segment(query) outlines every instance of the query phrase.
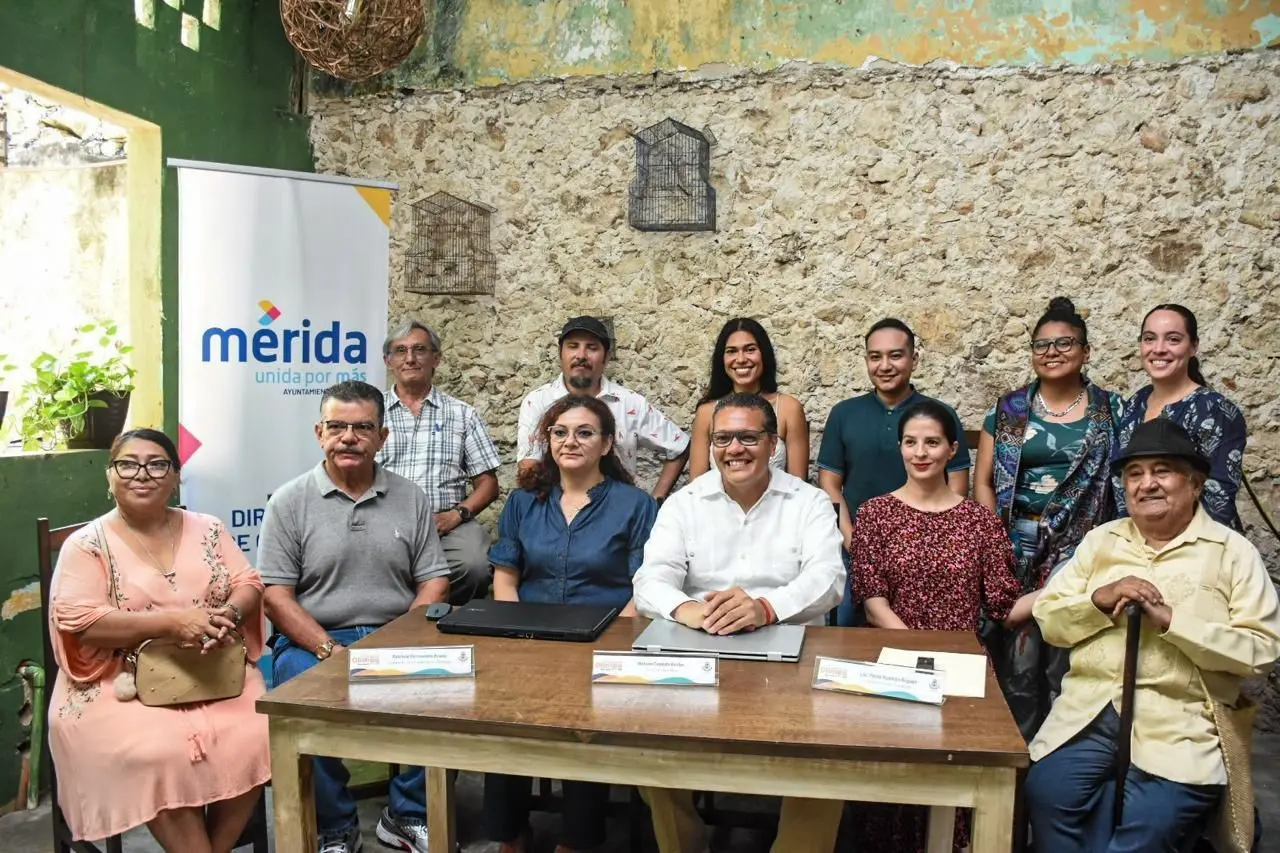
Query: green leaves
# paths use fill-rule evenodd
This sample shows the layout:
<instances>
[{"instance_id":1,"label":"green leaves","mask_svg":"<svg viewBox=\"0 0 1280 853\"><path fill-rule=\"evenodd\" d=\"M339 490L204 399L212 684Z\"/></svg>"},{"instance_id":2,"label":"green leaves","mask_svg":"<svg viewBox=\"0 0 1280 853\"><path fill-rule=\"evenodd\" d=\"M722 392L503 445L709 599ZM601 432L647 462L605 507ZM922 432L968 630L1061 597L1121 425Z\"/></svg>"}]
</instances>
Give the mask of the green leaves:
<instances>
[{"instance_id":1,"label":"green leaves","mask_svg":"<svg viewBox=\"0 0 1280 853\"><path fill-rule=\"evenodd\" d=\"M66 444L67 438L83 431L86 412L91 408L107 407L102 400L91 400L89 396L104 392L122 394L133 391L135 372L124 358L134 349L117 338L118 326L111 322L85 324L76 328L78 335L66 349L72 354L61 359L53 353L43 352L34 359L31 365L35 377L24 386L20 403L25 408L20 428L24 448L51 450ZM97 332L92 342L86 342L82 337ZM0 355L0 370L6 370L4 357Z\"/></svg>"}]
</instances>

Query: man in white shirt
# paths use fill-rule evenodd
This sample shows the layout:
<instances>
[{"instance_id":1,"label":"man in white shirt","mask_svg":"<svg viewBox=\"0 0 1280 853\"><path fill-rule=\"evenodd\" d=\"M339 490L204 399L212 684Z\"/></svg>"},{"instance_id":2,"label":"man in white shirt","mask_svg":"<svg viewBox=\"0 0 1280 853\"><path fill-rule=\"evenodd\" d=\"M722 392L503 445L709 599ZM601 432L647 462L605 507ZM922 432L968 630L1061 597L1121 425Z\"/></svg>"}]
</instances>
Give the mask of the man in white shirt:
<instances>
[{"instance_id":1,"label":"man in white shirt","mask_svg":"<svg viewBox=\"0 0 1280 853\"><path fill-rule=\"evenodd\" d=\"M569 394L596 397L608 405L614 416L618 429L614 445L620 459L631 474L635 475L638 446L653 450L664 463L652 495L662 501L669 494L687 459L689 439L687 433L675 425L641 395L603 377L613 343L604 324L594 317L580 316L569 319L560 332L559 342L562 375L527 394L522 401L518 422L516 458L521 471L541 459L546 449L538 430L542 417L552 404Z\"/></svg>"},{"instance_id":2,"label":"man in white shirt","mask_svg":"<svg viewBox=\"0 0 1280 853\"><path fill-rule=\"evenodd\" d=\"M634 603L644 616L669 619L715 634L731 634L775 623L822 624L825 613L842 599L846 576L841 555L841 538L828 496L821 490L767 464L778 442L776 413L761 395L734 393L719 400L713 413L711 442L717 469L695 480L662 506L645 548L644 562L634 578ZM773 853L829 853L835 844L843 803L837 800L784 799ZM662 853L700 853L706 847L706 829L693 809L691 792L666 789L645 789Z\"/></svg>"}]
</instances>

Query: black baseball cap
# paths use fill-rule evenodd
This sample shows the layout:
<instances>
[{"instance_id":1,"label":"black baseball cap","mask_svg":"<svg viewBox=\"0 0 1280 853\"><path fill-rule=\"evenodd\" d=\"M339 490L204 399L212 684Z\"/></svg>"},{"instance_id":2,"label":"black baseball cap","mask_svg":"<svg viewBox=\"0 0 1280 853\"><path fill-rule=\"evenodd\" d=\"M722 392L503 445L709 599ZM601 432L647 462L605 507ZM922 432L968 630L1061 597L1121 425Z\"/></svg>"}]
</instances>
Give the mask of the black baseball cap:
<instances>
[{"instance_id":1,"label":"black baseball cap","mask_svg":"<svg viewBox=\"0 0 1280 853\"><path fill-rule=\"evenodd\" d=\"M584 332L596 337L601 341L607 351L612 348L608 330L604 324L596 318L591 316L577 316L569 319L562 328L559 337L559 342L562 346L565 337L574 332Z\"/></svg>"},{"instance_id":2,"label":"black baseball cap","mask_svg":"<svg viewBox=\"0 0 1280 853\"><path fill-rule=\"evenodd\" d=\"M1211 469L1210 461L1197 448L1187 432L1178 424L1166 417L1157 417L1138 426L1134 431L1128 443L1122 451L1112 462L1112 471L1118 471L1127 462L1137 458L1170 457L1183 459L1207 476Z\"/></svg>"}]
</instances>

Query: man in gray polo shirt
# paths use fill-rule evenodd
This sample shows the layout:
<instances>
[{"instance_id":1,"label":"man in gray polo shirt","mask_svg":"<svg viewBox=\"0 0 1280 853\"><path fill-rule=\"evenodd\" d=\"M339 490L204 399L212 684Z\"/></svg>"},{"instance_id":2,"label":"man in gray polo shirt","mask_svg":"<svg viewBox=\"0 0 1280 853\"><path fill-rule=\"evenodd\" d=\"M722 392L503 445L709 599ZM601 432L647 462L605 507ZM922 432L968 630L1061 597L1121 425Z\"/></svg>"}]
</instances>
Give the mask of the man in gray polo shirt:
<instances>
[{"instance_id":1,"label":"man in gray polo shirt","mask_svg":"<svg viewBox=\"0 0 1280 853\"><path fill-rule=\"evenodd\" d=\"M342 382L325 390L315 431L325 457L322 463L279 488L269 500L261 532L257 566L265 586L265 612L281 636L273 650L275 684L284 682L413 608L447 599L450 569L442 551L429 498L413 482L375 465L375 455L386 438L382 392L365 382ZM340 759L316 757L313 772L320 853L356 853L362 845L355 802L347 788L349 774ZM413 853L428 853L423 768L409 768L392 780L388 801L377 826L378 839L386 845Z\"/></svg>"}]
</instances>

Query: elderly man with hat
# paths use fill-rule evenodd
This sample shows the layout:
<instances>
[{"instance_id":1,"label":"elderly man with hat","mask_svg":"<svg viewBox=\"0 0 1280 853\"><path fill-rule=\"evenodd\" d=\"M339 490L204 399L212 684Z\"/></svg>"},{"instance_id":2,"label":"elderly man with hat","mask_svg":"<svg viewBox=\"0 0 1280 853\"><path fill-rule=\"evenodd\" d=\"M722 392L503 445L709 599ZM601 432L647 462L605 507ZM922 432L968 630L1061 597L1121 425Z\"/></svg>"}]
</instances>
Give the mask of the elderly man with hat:
<instances>
[{"instance_id":1,"label":"elderly man with hat","mask_svg":"<svg viewBox=\"0 0 1280 853\"><path fill-rule=\"evenodd\" d=\"M1033 763L1025 786L1036 851L1181 851L1199 836L1229 783L1234 788L1248 772L1248 754L1236 756L1230 733L1252 723L1239 709L1241 681L1267 673L1280 655L1280 604L1259 552L1243 535L1213 520L1199 504L1209 465L1183 429L1168 419L1158 418L1141 425L1112 465L1122 481L1131 517L1109 522L1086 535L1071 560L1046 586L1032 609L1047 642L1070 649L1070 668L1051 712L1029 747ZM1122 820L1113 828L1117 748L1121 735L1118 708L1125 662L1126 607L1140 605L1142 624L1136 663L1130 766L1124 780Z\"/></svg>"},{"instance_id":2,"label":"elderly man with hat","mask_svg":"<svg viewBox=\"0 0 1280 853\"><path fill-rule=\"evenodd\" d=\"M521 404L518 422L517 461L522 471L543 456L546 438L536 432L544 414L553 403L567 395L597 397L609 407L614 416L618 431L614 445L621 460L631 474L635 474L638 447L653 450L664 463L652 495L661 501L668 495L685 464L690 437L641 395L605 377L604 373L613 348L613 342L604 323L594 317L580 316L567 320L559 335L559 350L562 372L560 376L526 395Z\"/></svg>"}]
</instances>

